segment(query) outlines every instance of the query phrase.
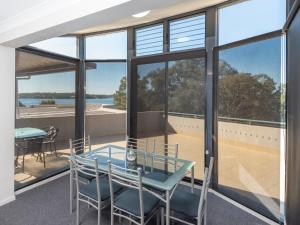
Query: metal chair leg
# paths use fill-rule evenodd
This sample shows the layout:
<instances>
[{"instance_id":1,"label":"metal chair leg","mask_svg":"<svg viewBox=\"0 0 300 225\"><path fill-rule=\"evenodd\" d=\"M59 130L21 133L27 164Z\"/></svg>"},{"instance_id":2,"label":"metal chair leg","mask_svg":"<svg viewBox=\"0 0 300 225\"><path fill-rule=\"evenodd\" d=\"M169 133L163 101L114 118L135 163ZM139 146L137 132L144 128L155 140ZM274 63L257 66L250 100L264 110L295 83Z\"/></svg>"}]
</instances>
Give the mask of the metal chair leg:
<instances>
[{"instance_id":1,"label":"metal chair leg","mask_svg":"<svg viewBox=\"0 0 300 225\"><path fill-rule=\"evenodd\" d=\"M25 155L23 155L22 169L23 174L24 173L25 161Z\"/></svg>"},{"instance_id":2,"label":"metal chair leg","mask_svg":"<svg viewBox=\"0 0 300 225\"><path fill-rule=\"evenodd\" d=\"M72 172L70 169L70 214L74 213L73 212L73 183Z\"/></svg>"},{"instance_id":3,"label":"metal chair leg","mask_svg":"<svg viewBox=\"0 0 300 225\"><path fill-rule=\"evenodd\" d=\"M98 201L98 223L96 224L101 225L101 204L99 200Z\"/></svg>"},{"instance_id":4,"label":"metal chair leg","mask_svg":"<svg viewBox=\"0 0 300 225\"><path fill-rule=\"evenodd\" d=\"M160 213L159 212L161 211L157 211L156 216L156 224L159 225L160 221Z\"/></svg>"},{"instance_id":5,"label":"metal chair leg","mask_svg":"<svg viewBox=\"0 0 300 225\"><path fill-rule=\"evenodd\" d=\"M114 216L113 209L113 205L111 205L111 225L114 225Z\"/></svg>"},{"instance_id":6,"label":"metal chair leg","mask_svg":"<svg viewBox=\"0 0 300 225\"><path fill-rule=\"evenodd\" d=\"M76 203L77 201L76 208L76 224L79 225L79 221L80 217L79 212L81 211L79 210L80 204L79 206L80 203L78 194L77 193L77 198Z\"/></svg>"},{"instance_id":7,"label":"metal chair leg","mask_svg":"<svg viewBox=\"0 0 300 225\"><path fill-rule=\"evenodd\" d=\"M57 152L56 143L55 142L53 143L54 145L55 156L57 157Z\"/></svg>"},{"instance_id":8,"label":"metal chair leg","mask_svg":"<svg viewBox=\"0 0 300 225\"><path fill-rule=\"evenodd\" d=\"M204 225L208 224L207 223L207 204L205 204L204 209Z\"/></svg>"},{"instance_id":9,"label":"metal chair leg","mask_svg":"<svg viewBox=\"0 0 300 225\"><path fill-rule=\"evenodd\" d=\"M42 155L43 153L43 158L44 168L46 168L46 162L45 157L45 153L43 151Z\"/></svg>"},{"instance_id":10,"label":"metal chair leg","mask_svg":"<svg viewBox=\"0 0 300 225\"><path fill-rule=\"evenodd\" d=\"M164 217L165 217L164 213L164 209L165 208L161 207L161 222L160 220L161 224L162 225L164 225L165 221L164 223Z\"/></svg>"}]
</instances>

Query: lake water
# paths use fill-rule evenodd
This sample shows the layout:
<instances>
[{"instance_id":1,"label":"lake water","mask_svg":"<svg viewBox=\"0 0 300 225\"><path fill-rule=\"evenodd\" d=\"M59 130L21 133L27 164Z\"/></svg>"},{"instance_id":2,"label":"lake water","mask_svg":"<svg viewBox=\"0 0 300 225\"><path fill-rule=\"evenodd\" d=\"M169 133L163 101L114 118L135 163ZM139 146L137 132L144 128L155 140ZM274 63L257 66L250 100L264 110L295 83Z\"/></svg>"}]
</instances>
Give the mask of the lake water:
<instances>
[{"instance_id":1,"label":"lake water","mask_svg":"<svg viewBox=\"0 0 300 225\"><path fill-rule=\"evenodd\" d=\"M86 104L89 105L94 105L96 104L101 105L99 104L106 105L113 105L113 98L104 98L102 99L86 99ZM29 107L30 106L38 106L44 100L48 100L46 99L40 99L26 98L24 99L19 99L20 102L25 105ZM52 99L50 100L55 100L56 104L59 105L74 105L75 103L75 99Z\"/></svg>"}]
</instances>

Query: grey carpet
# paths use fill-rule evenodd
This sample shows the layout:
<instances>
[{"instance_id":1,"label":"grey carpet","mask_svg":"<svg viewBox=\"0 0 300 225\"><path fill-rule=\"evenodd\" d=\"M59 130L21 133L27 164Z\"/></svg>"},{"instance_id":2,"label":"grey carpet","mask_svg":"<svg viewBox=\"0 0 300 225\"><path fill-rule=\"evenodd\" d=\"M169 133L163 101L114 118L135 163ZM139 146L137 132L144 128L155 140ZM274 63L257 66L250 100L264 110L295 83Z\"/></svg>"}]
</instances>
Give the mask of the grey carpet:
<instances>
[{"instance_id":1,"label":"grey carpet","mask_svg":"<svg viewBox=\"0 0 300 225\"><path fill-rule=\"evenodd\" d=\"M0 225L71 225L75 224L75 213L70 217L69 210L69 180L67 175L63 177L17 196L17 200L4 206L0 207ZM208 203L208 225L267 225L264 222L216 196L210 193ZM82 203L81 208L81 225L92 225L96 224L97 218L97 212L93 209L88 209L86 205ZM102 225L110 225L110 220L109 209L103 212L102 217ZM122 224L128 224L123 221ZM151 225L155 224L153 221Z\"/></svg>"}]
</instances>

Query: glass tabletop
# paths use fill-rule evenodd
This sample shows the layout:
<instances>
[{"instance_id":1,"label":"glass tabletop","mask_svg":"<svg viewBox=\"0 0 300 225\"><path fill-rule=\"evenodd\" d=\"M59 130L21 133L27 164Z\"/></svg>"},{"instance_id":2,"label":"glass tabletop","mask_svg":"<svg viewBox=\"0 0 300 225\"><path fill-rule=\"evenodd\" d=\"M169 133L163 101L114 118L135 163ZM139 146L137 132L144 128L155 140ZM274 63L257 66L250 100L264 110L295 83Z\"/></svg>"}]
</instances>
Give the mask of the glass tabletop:
<instances>
[{"instance_id":1,"label":"glass tabletop","mask_svg":"<svg viewBox=\"0 0 300 225\"><path fill-rule=\"evenodd\" d=\"M164 191L171 190L179 183L192 168L195 164L195 162L176 158L164 155L155 154L138 149L127 148L125 147L113 145L110 144L99 148L89 152L80 155L89 159L97 159L98 163L98 168L104 171L108 171L108 161L111 161L111 163L120 167L130 169L136 170L138 168L142 168L142 181L144 184ZM129 158L129 154L135 153L135 157L134 161L132 154Z\"/></svg>"},{"instance_id":2,"label":"glass tabletop","mask_svg":"<svg viewBox=\"0 0 300 225\"><path fill-rule=\"evenodd\" d=\"M43 136L47 135L47 133L46 132L42 130L37 128L26 127L24 128L16 128L15 131L15 138L20 139L31 138Z\"/></svg>"}]
</instances>

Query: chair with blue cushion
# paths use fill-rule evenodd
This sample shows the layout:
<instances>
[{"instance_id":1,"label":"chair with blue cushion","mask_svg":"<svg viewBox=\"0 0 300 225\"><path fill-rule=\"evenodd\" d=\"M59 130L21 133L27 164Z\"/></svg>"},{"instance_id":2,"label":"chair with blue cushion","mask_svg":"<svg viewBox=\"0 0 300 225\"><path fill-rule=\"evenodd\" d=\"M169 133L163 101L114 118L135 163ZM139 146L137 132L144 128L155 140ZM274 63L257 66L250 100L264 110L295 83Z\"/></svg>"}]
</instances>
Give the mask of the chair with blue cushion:
<instances>
[{"instance_id":1,"label":"chair with blue cushion","mask_svg":"<svg viewBox=\"0 0 300 225\"><path fill-rule=\"evenodd\" d=\"M111 201L111 225L114 225L114 216L121 218L127 219L131 223L139 225L144 225L148 223L154 215L159 215L159 203L160 199L159 195L144 187L142 183L142 169L134 170L127 169L113 165L109 161L109 177ZM119 184L126 188L123 192L118 195L114 195L113 188L114 184Z\"/></svg>"},{"instance_id":2,"label":"chair with blue cushion","mask_svg":"<svg viewBox=\"0 0 300 225\"><path fill-rule=\"evenodd\" d=\"M76 224L79 225L80 218L79 216L80 208L79 206L80 202L84 202L98 211L98 225L102 224L101 223L101 210L106 207L110 204L110 192L109 181L107 176L99 176L98 164L97 159L93 160L88 159L78 156L73 156L71 159L74 172L75 170L76 190L77 188L76 195L77 199L76 203ZM79 174L84 174L90 176L94 178L90 183L86 184L80 182ZM112 188L112 193L116 193L122 190L122 185L114 184Z\"/></svg>"},{"instance_id":3,"label":"chair with blue cushion","mask_svg":"<svg viewBox=\"0 0 300 225\"><path fill-rule=\"evenodd\" d=\"M210 183L213 165L213 157L211 157L209 167L205 169L204 178L200 196L194 193L188 188L183 188L182 186L178 186L174 192L171 197L170 204L170 210L171 214L170 219L176 221L186 224L191 225L195 224L199 225L203 224L206 225L207 217L207 196L208 190ZM162 210L162 214L164 215L164 210ZM164 223L162 220L162 224Z\"/></svg>"},{"instance_id":4,"label":"chair with blue cushion","mask_svg":"<svg viewBox=\"0 0 300 225\"><path fill-rule=\"evenodd\" d=\"M70 153L71 157L77 155L79 155L86 152L90 153L91 151L91 145L90 136L88 136L83 138L74 140L70 139L69 141L70 147ZM75 171L73 170L72 161L70 161L70 214L72 214L73 210L73 199L77 196L74 196L75 191L74 190L74 182L76 181L75 176ZM81 183L87 184L91 182L94 178L94 176L89 176L83 173L80 173L79 171L79 178Z\"/></svg>"}]
</instances>

